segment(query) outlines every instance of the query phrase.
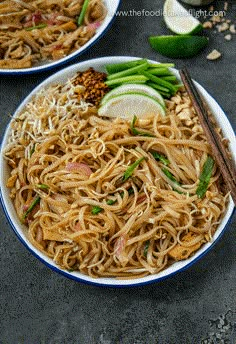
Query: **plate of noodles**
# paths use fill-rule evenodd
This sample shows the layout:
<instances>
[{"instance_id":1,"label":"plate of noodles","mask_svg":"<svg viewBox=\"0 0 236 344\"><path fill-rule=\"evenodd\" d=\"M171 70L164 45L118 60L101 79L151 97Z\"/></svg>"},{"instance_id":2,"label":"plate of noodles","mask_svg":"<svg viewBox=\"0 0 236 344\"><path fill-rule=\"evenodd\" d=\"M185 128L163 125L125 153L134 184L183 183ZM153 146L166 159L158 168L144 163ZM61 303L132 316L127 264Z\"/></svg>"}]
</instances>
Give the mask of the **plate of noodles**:
<instances>
[{"instance_id":1,"label":"plate of noodles","mask_svg":"<svg viewBox=\"0 0 236 344\"><path fill-rule=\"evenodd\" d=\"M132 57L104 57L78 63L56 73L36 87L17 109L3 137L0 160L1 201L7 218L13 230L22 243L40 260L54 271L77 281L102 286L124 287L142 285L162 280L190 267L208 252L222 235L234 211L234 205L230 196L225 190L220 173L211 156L211 151L186 91L180 87L169 99L164 98L164 112L145 110L145 116L130 117L110 116L112 109L106 115L99 113L101 103L116 100L121 96L111 96L111 89L107 85L106 66L130 65L130 61L141 61ZM234 132L222 109L203 87L196 83L198 89L204 98L234 160L236 153L232 148L236 143ZM178 70L170 68L171 77L179 78ZM131 91L125 99L131 101L138 91ZM138 93L142 97L154 104L153 97ZM149 60L149 70L158 63ZM122 113L128 114L128 107Z\"/></svg>"},{"instance_id":2,"label":"plate of noodles","mask_svg":"<svg viewBox=\"0 0 236 344\"><path fill-rule=\"evenodd\" d=\"M59 66L72 60L80 55L95 44L106 32L112 23L121 0L9 0L5 0L0 2L0 74L20 74L44 71Z\"/></svg>"}]
</instances>

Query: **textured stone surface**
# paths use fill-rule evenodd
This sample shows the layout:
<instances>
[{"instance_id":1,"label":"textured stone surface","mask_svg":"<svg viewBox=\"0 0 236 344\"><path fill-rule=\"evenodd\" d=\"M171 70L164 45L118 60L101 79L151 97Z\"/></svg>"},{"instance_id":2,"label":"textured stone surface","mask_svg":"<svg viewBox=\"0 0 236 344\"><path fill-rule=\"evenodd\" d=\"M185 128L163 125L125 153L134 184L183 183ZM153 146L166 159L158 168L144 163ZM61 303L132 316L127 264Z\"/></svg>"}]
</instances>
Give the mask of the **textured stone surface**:
<instances>
[{"instance_id":1,"label":"textured stone surface","mask_svg":"<svg viewBox=\"0 0 236 344\"><path fill-rule=\"evenodd\" d=\"M31 255L18 240L10 228L1 209L0 219L0 344L158 344L185 344L236 343L236 310L235 306L236 294L236 266L235 262L236 222L235 216L221 240L207 256L190 269L160 283L132 289L109 289L83 285L67 279L53 272ZM226 112L234 128L236 127L235 110L236 106L235 87L236 61L236 34L230 42L224 41L224 35L212 31L208 34L211 38L209 47L197 57L187 60L175 60L176 68L187 66L191 71L192 76L200 82L217 100ZM79 58L78 61L106 55L127 55L147 57L161 61L171 61L159 55L150 48L147 39L149 35L168 34L162 17L141 16L131 17L118 17L109 32L90 51ZM53 72L38 75L19 77L0 77L0 103L1 117L0 134L1 138L10 115L29 91ZM126 10L157 10L162 7L163 1L150 1L124 0L121 9ZM214 62L206 60L206 55L215 48L222 52L222 58ZM228 17L233 17L236 8L230 6ZM218 1L219 10L223 8L224 2Z\"/></svg>"}]
</instances>

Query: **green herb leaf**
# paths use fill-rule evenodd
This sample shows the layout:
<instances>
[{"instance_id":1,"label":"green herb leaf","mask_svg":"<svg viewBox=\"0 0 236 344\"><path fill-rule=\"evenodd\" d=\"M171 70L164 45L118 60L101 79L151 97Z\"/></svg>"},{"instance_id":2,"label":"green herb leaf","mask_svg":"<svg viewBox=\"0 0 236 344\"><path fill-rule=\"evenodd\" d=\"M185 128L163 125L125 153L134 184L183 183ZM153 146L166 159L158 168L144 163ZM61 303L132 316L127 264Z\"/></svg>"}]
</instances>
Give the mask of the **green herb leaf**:
<instances>
[{"instance_id":1,"label":"green herb leaf","mask_svg":"<svg viewBox=\"0 0 236 344\"><path fill-rule=\"evenodd\" d=\"M141 136L152 137L156 137L153 135L149 133L143 132L142 132L138 130L134 127L137 120L137 116L134 116L131 124L131 130L133 135Z\"/></svg>"},{"instance_id":2,"label":"green herb leaf","mask_svg":"<svg viewBox=\"0 0 236 344\"><path fill-rule=\"evenodd\" d=\"M146 258L147 257L148 249L150 245L150 241L149 240L145 242L145 244L143 254Z\"/></svg>"},{"instance_id":3,"label":"green herb leaf","mask_svg":"<svg viewBox=\"0 0 236 344\"><path fill-rule=\"evenodd\" d=\"M203 198L204 197L209 185L210 180L212 173L214 165L214 160L209 156L208 156L206 161L204 164L202 172L199 178L199 184L197 188L196 193L199 197L199 198Z\"/></svg>"},{"instance_id":4,"label":"green herb leaf","mask_svg":"<svg viewBox=\"0 0 236 344\"><path fill-rule=\"evenodd\" d=\"M41 29L47 27L47 24L40 24L38 25L26 28L24 29L27 31L31 31L35 29Z\"/></svg>"},{"instance_id":5,"label":"green herb leaf","mask_svg":"<svg viewBox=\"0 0 236 344\"><path fill-rule=\"evenodd\" d=\"M78 19L78 24L79 26L82 25L82 24L84 20L85 15L89 4L89 0L85 0L82 7L81 12Z\"/></svg>"},{"instance_id":6,"label":"green herb leaf","mask_svg":"<svg viewBox=\"0 0 236 344\"><path fill-rule=\"evenodd\" d=\"M170 161L164 156L155 151L152 151L151 154L153 155L154 159L155 159L162 162L165 166L169 165Z\"/></svg>"},{"instance_id":7,"label":"green herb leaf","mask_svg":"<svg viewBox=\"0 0 236 344\"><path fill-rule=\"evenodd\" d=\"M22 219L24 220L26 219L28 215L40 201L40 197L38 195L32 202L25 213L23 214Z\"/></svg>"},{"instance_id":8,"label":"green herb leaf","mask_svg":"<svg viewBox=\"0 0 236 344\"><path fill-rule=\"evenodd\" d=\"M129 179L138 165L144 160L145 160L145 157L142 157L139 159L131 165L128 167L123 176L122 181L124 182Z\"/></svg>"}]
</instances>

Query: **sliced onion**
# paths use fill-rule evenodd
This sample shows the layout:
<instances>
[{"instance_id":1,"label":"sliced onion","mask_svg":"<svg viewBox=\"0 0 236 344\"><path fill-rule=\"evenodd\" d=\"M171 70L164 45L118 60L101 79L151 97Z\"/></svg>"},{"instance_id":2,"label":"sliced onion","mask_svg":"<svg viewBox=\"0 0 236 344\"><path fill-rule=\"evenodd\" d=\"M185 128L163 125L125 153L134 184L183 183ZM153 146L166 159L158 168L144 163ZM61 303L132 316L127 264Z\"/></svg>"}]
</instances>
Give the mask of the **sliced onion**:
<instances>
[{"instance_id":1,"label":"sliced onion","mask_svg":"<svg viewBox=\"0 0 236 344\"><path fill-rule=\"evenodd\" d=\"M91 23L87 25L87 29L90 31L96 30L97 29L101 26L101 22L97 21L98 22Z\"/></svg>"},{"instance_id":2,"label":"sliced onion","mask_svg":"<svg viewBox=\"0 0 236 344\"><path fill-rule=\"evenodd\" d=\"M71 162L66 165L66 170L72 172L80 172L85 175L88 176L90 176L92 173L92 171L88 165L84 163Z\"/></svg>"}]
</instances>

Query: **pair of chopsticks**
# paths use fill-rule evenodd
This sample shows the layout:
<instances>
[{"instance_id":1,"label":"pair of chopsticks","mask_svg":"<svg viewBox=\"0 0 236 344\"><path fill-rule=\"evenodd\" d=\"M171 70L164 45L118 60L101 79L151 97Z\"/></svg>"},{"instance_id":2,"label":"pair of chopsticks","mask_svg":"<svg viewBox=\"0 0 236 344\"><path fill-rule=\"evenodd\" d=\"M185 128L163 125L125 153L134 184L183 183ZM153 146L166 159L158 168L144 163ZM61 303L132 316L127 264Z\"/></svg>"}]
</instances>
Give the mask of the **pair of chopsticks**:
<instances>
[{"instance_id":1,"label":"pair of chopsticks","mask_svg":"<svg viewBox=\"0 0 236 344\"><path fill-rule=\"evenodd\" d=\"M230 192L235 205L236 205L236 168L234 162L230 158L228 154L220 136L216 131L211 122L208 115L207 110L199 93L190 76L189 71L185 68L179 72L183 83L190 98L197 114L207 139L212 149L212 153L218 165L227 188Z\"/></svg>"}]
</instances>

